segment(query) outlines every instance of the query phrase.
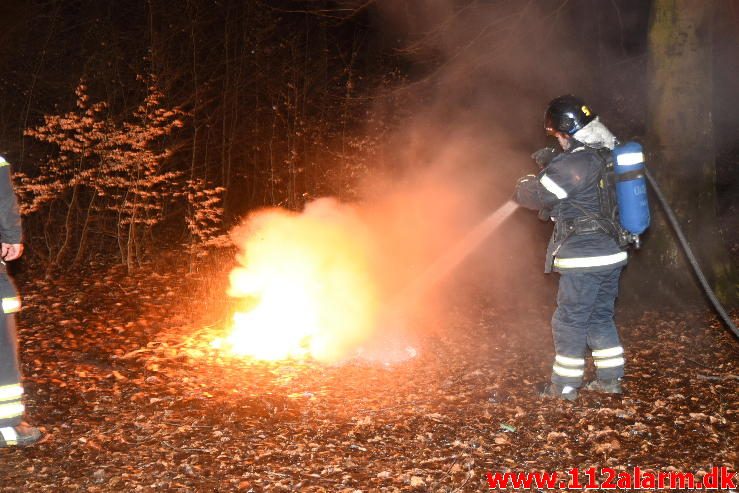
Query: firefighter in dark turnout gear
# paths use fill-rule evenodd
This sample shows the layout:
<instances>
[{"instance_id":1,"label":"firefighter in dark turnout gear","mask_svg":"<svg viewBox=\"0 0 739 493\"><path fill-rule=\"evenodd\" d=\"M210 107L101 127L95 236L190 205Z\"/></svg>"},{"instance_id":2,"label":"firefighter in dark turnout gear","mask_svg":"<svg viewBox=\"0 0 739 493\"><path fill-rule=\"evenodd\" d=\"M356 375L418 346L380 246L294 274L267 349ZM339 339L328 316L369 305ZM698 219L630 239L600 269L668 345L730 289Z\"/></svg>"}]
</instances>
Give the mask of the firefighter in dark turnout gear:
<instances>
[{"instance_id":1,"label":"firefighter in dark turnout gear","mask_svg":"<svg viewBox=\"0 0 739 493\"><path fill-rule=\"evenodd\" d=\"M623 350L614 321L614 307L621 270L627 261L627 253L619 245L617 227L603 209L602 172L604 165L603 154L616 145L616 139L582 100L572 96L561 96L550 103L545 119L546 133L557 138L564 152L558 154L543 150L531 155L543 168L539 174L522 177L516 187L514 199L524 207L540 211L540 217L547 216L554 222L554 231L547 248L545 271L560 273L557 307L552 319L552 329L556 355L549 384L540 390L542 395L574 400L583 382L586 352L589 348L598 374L586 388L609 393L621 393L620 381L624 373Z\"/></svg>"},{"instance_id":2,"label":"firefighter in dark turnout gear","mask_svg":"<svg viewBox=\"0 0 739 493\"><path fill-rule=\"evenodd\" d=\"M38 429L27 424L23 420L25 409L22 399L23 393L18 357L18 344L15 326L14 315L20 308L20 298L7 272L5 262L19 258L23 252L21 222L17 202L12 186L9 163L0 156L0 255L2 259L0 266L0 291L2 314L0 314L0 447L29 445L39 440L41 434Z\"/></svg>"}]
</instances>

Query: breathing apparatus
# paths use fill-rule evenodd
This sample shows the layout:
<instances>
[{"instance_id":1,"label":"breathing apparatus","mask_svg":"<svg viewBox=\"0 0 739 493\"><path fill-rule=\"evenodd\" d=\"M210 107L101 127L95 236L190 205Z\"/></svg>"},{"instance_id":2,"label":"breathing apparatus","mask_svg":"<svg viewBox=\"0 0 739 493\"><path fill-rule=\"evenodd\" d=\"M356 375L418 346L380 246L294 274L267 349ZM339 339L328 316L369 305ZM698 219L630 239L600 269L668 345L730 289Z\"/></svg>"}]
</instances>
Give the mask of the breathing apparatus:
<instances>
[{"instance_id":1,"label":"breathing apparatus","mask_svg":"<svg viewBox=\"0 0 739 493\"><path fill-rule=\"evenodd\" d=\"M638 142L618 143L615 136L600 122L597 116L582 99L571 95L566 95L557 98L550 102L545 115L545 129L548 134L568 139L570 143L576 141L598 150L610 150L610 152L598 152L604 162L604 169L600 184L602 216L614 223L616 240L623 244L632 244L638 249L640 245L639 237L650 225L650 215L647 194L643 149Z\"/></svg>"},{"instance_id":2,"label":"breathing apparatus","mask_svg":"<svg viewBox=\"0 0 739 493\"><path fill-rule=\"evenodd\" d=\"M612 152L615 178L616 201L618 205L618 217L620 224L626 232L631 235L631 241L638 249L640 245L639 237L648 227L651 219L649 209L643 150L641 145L636 142L628 142L622 145L615 146Z\"/></svg>"}]
</instances>

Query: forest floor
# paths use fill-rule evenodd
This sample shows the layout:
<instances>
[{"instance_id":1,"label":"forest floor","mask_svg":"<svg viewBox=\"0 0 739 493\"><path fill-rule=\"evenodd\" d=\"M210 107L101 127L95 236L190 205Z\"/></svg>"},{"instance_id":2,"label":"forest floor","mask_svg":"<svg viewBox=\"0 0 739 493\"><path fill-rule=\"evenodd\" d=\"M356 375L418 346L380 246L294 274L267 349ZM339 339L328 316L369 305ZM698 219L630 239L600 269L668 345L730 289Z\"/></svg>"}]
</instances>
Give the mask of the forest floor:
<instances>
[{"instance_id":1,"label":"forest floor","mask_svg":"<svg viewBox=\"0 0 739 493\"><path fill-rule=\"evenodd\" d=\"M335 366L296 362L256 363L222 356L207 344L225 310L216 301L223 290L203 283L203 275L166 274L145 270L131 276L114 269L76 273L52 280L18 279L26 303L19 320L29 420L45 429L44 441L30 448L0 450L0 491L147 491L217 492L224 491L486 491L486 472L547 470L564 472L574 468L600 467L705 473L719 465L735 470L739 464L739 343L707 312L691 314L647 313L625 316L620 325L628 360L628 375L623 398L583 392L576 403L537 399L532 386L548 377L552 356L548 309L506 314L481 299L477 307L453 313L449 324L418 341L418 357L390 366L356 362Z\"/></svg>"}]
</instances>

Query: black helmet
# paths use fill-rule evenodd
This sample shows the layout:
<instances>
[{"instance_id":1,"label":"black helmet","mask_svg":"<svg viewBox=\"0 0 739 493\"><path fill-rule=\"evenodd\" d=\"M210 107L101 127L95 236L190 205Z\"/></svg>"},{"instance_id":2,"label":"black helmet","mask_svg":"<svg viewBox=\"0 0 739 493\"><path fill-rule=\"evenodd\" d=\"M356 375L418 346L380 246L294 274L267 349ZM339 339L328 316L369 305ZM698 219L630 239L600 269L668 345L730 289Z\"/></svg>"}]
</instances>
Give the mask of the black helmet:
<instances>
[{"instance_id":1,"label":"black helmet","mask_svg":"<svg viewBox=\"0 0 739 493\"><path fill-rule=\"evenodd\" d=\"M550 102L545 115L545 129L548 134L553 134L556 132L561 132L569 135L573 134L595 119L597 115L580 99L571 95L565 95L554 99Z\"/></svg>"}]
</instances>

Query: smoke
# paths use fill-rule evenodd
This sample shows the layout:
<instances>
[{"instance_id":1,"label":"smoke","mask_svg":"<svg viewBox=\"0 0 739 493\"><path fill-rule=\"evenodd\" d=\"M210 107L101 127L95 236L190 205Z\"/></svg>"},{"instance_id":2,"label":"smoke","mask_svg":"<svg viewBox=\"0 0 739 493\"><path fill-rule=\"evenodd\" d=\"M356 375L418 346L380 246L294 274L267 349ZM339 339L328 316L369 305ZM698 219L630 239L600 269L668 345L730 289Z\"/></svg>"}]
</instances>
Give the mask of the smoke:
<instances>
[{"instance_id":1,"label":"smoke","mask_svg":"<svg viewBox=\"0 0 739 493\"><path fill-rule=\"evenodd\" d=\"M589 76L588 48L569 31L571 12L560 2L459 2L436 0L413 0L406 2L377 2L386 37L399 40L397 51L421 68L413 81L399 91L411 103L411 116L383 154L396 157L397 166L407 172L399 196L412 195L420 183L454 199L436 203L422 192L416 197L430 212L419 234L409 241L430 241L432 255L441 253L511 196L517 177L538 171L528 154L546 144L543 129L543 114L549 100L563 93L577 93L588 99L593 94L593 78ZM540 223L532 213L523 210L504 224L440 288L443 294L436 299L462 305L484 297L492 305L515 312L525 307L553 303L552 280L542 275L545 245L551 228ZM380 97L377 104L388 114L394 109L382 107L386 102Z\"/></svg>"},{"instance_id":2,"label":"smoke","mask_svg":"<svg viewBox=\"0 0 739 493\"><path fill-rule=\"evenodd\" d=\"M362 185L361 201L351 204L323 200L308 205L303 213L280 216L271 211L252 217L246 228L246 247L255 237L272 235L271 228L279 222L283 242L298 245L294 253L304 260L309 256L326 280L337 278L337 273L351 264L352 279L342 278L364 301L349 298L330 301L327 310L356 316L332 320L328 331L336 346L329 351L312 351L320 359L335 360L359 347L385 361L402 357L404 348L443 324L452 304L464 309L483 297L492 306L515 313L539 304L553 305L553 281L542 274L546 241L551 228L538 222L534 214L523 210L507 220L447 278L422 288L421 302L399 308L398 299L408 286L418 282L436 260L455 248L465 235L510 198L517 177L538 171L527 155L544 144L542 118L547 102L559 94L574 93L597 102L590 58L594 48L571 30L573 11L560 1L526 2L460 2L448 0L376 1L370 14L386 43L395 45L396 52L417 67L412 82L376 96L377 114L410 114L383 143L384 164ZM254 256L247 248L241 262L248 270ZM329 290L321 289L321 299L330 298Z\"/></svg>"},{"instance_id":3,"label":"smoke","mask_svg":"<svg viewBox=\"0 0 739 493\"><path fill-rule=\"evenodd\" d=\"M630 0L605 2L546 0L534 2L423 0L410 0L402 2L382 1L375 3L386 38L396 43L396 50L418 68L413 80L399 92L413 103L412 116L403 126L405 130L396 137L384 154L397 156L398 165L414 172L421 168L426 181L430 174L439 186L465 197L434 224L446 239L453 239L510 197L517 177L539 171L528 157L535 149L556 143L546 141L543 130L543 116L548 102L554 97L569 93L581 96L600 114L601 120L623 140L642 130L646 33L649 5ZM544 253L551 226L540 223L532 212L522 210L506 223L441 287L447 300L454 293L453 302L464 305L465 300L486 299L489 305L517 316L523 310L540 305L552 307L557 276L543 276ZM383 111L391 113L395 98ZM378 106L387 103L380 97Z\"/></svg>"},{"instance_id":4,"label":"smoke","mask_svg":"<svg viewBox=\"0 0 739 493\"><path fill-rule=\"evenodd\" d=\"M234 331L227 342L233 351L264 359L309 356L322 361L335 362L357 355L386 362L407 358L417 339L415 329L421 319L426 329L429 322L441 320L451 298L437 296L439 285L449 287L444 281L470 248L458 248L465 237L480 219L481 207L477 201L487 184L462 180L458 170L446 170L444 162L457 160L462 149L448 149L427 173L416 172L398 182L379 177L367 184L366 200L358 203L343 203L330 197L310 202L300 214L276 208L255 212L232 234L234 241L243 250L237 259L240 265L231 274L229 295L239 300L240 305L234 318ZM461 252L439 264L437 260L450 256L448 252Z\"/></svg>"},{"instance_id":5,"label":"smoke","mask_svg":"<svg viewBox=\"0 0 739 493\"><path fill-rule=\"evenodd\" d=\"M308 203L301 213L270 209L254 213L233 234L234 242L242 248L238 268L232 272L230 295L242 301L234 323L242 328L228 341L234 348L245 347L244 353L267 360L309 355L321 361L338 362L357 355L386 363L414 356L420 340L444 325L451 305L475 301L474 287L482 282L484 290L497 292L509 305L517 284L510 279L515 275L522 283L526 276L515 272L521 258L534 257L537 275L541 261L526 232L511 219L504 223L465 262L465 256L479 241L467 235L510 198L513 177L500 178L505 162L515 162L517 153L504 145L491 149L468 127L431 138L428 145L420 149L410 146L396 152L397 159L408 164L401 173L374 176L364 184L361 202L347 203L327 198ZM431 129L414 130L427 135Z\"/></svg>"}]
</instances>

